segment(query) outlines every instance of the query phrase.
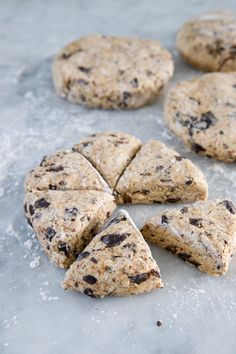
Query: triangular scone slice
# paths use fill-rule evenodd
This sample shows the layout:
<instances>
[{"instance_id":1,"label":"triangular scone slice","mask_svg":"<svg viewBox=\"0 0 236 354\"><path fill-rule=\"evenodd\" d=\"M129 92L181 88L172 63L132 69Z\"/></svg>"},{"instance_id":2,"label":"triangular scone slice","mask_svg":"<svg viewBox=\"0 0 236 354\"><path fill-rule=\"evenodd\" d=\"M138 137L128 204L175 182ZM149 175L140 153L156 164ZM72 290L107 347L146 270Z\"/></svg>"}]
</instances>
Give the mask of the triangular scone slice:
<instances>
[{"instance_id":1,"label":"triangular scone slice","mask_svg":"<svg viewBox=\"0 0 236 354\"><path fill-rule=\"evenodd\" d=\"M117 203L152 203L156 202L165 203L172 203L182 201L193 201L206 199L208 194L208 188L206 180L201 170L197 167L189 160L180 156L177 152L169 148L161 142L155 140L151 140L142 147L127 168L119 180L116 187Z\"/></svg>"},{"instance_id":2,"label":"triangular scone slice","mask_svg":"<svg viewBox=\"0 0 236 354\"><path fill-rule=\"evenodd\" d=\"M63 268L68 268L70 264L76 260L77 256L84 248L103 224L105 220L109 217L116 207L111 194L98 191L35 191L26 193L25 202L24 206L27 220L32 227L48 257L57 265Z\"/></svg>"},{"instance_id":3,"label":"triangular scone slice","mask_svg":"<svg viewBox=\"0 0 236 354\"><path fill-rule=\"evenodd\" d=\"M236 247L236 210L232 202L225 200L211 200L213 201L199 202L192 205L188 205L177 210L170 210L159 214L147 221L141 231L145 238L176 255L185 261L193 264L201 270L211 275L218 275L227 273L229 263Z\"/></svg>"},{"instance_id":4,"label":"triangular scone slice","mask_svg":"<svg viewBox=\"0 0 236 354\"><path fill-rule=\"evenodd\" d=\"M118 215L109 223L105 230L95 236L89 244L67 271L63 286L66 289L73 289L84 293L92 297L103 297L107 295L125 296L147 292L163 286L160 274L159 268L153 258L149 247L127 213L121 210Z\"/></svg>"},{"instance_id":5,"label":"triangular scone slice","mask_svg":"<svg viewBox=\"0 0 236 354\"><path fill-rule=\"evenodd\" d=\"M111 188L114 188L119 178L122 174L127 166L141 146L140 140L129 134L122 132L104 132L100 133L94 134L84 139L78 144L74 145L74 150L79 152L86 157L104 178Z\"/></svg>"},{"instance_id":6,"label":"triangular scone slice","mask_svg":"<svg viewBox=\"0 0 236 354\"><path fill-rule=\"evenodd\" d=\"M107 184L103 178L86 158L77 152L69 150L62 150L50 156L45 156L40 165L27 174L25 182L25 188L27 191L38 190L96 190L110 192L110 190Z\"/></svg>"}]
</instances>

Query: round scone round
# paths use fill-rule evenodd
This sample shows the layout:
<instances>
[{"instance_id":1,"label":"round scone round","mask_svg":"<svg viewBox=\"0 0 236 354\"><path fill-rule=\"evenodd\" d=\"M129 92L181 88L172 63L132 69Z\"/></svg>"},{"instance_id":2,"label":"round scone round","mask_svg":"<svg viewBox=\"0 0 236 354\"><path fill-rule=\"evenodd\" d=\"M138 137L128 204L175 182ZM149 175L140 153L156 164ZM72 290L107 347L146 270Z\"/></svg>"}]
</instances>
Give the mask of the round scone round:
<instances>
[{"instance_id":1,"label":"round scone round","mask_svg":"<svg viewBox=\"0 0 236 354\"><path fill-rule=\"evenodd\" d=\"M184 24L180 30L177 37L177 47L182 56L188 63L201 70L206 71L222 71L227 72L236 70L236 15L228 12L218 12L215 13L203 15Z\"/></svg>"},{"instance_id":2,"label":"round scone round","mask_svg":"<svg viewBox=\"0 0 236 354\"><path fill-rule=\"evenodd\" d=\"M161 89L168 81L172 77L174 67L171 55L167 50L163 49L157 41L125 38L109 37L97 35L82 38L66 46L55 58L53 64L53 78L56 91L59 95L75 103L79 103L88 107L97 107L107 109L130 109L140 107L154 100Z\"/></svg>"},{"instance_id":3,"label":"round scone round","mask_svg":"<svg viewBox=\"0 0 236 354\"><path fill-rule=\"evenodd\" d=\"M236 73L211 73L191 80L178 83L168 94L165 105L165 116L169 126L174 133L189 147L194 151L210 157L213 157L221 161L228 162L236 161L236 140L235 136L236 128Z\"/></svg>"}]
</instances>

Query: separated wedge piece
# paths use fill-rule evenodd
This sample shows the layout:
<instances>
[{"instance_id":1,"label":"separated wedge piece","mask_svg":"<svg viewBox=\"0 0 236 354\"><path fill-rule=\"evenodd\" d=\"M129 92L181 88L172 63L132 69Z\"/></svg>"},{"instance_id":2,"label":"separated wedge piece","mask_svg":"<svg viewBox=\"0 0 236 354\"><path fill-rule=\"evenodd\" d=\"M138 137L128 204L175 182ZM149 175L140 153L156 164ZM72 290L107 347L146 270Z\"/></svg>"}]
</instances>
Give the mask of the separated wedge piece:
<instances>
[{"instance_id":1,"label":"separated wedge piece","mask_svg":"<svg viewBox=\"0 0 236 354\"><path fill-rule=\"evenodd\" d=\"M232 256L235 252L236 246L236 210L232 202L227 200L210 200L212 201L200 202L186 206L180 209L170 210L158 214L147 221L141 231L145 238L176 255L185 261L191 263L203 271L211 275L220 275L226 273Z\"/></svg>"},{"instance_id":2,"label":"separated wedge piece","mask_svg":"<svg viewBox=\"0 0 236 354\"><path fill-rule=\"evenodd\" d=\"M129 163L135 155L138 150L141 146L140 140L129 134L122 132L102 132L100 133L94 134L84 139L78 144L74 145L74 151L77 151L87 158L91 163L104 178L111 188L114 188L119 178L122 174Z\"/></svg>"},{"instance_id":3,"label":"separated wedge piece","mask_svg":"<svg viewBox=\"0 0 236 354\"><path fill-rule=\"evenodd\" d=\"M116 207L111 194L98 191L52 191L35 191L26 193L24 206L27 220L38 237L41 244L48 257L57 265L63 268L68 268L70 264L76 260L77 256L86 246L108 217L109 217Z\"/></svg>"},{"instance_id":4,"label":"separated wedge piece","mask_svg":"<svg viewBox=\"0 0 236 354\"><path fill-rule=\"evenodd\" d=\"M156 288L160 288L163 286L158 266L153 258L149 247L127 213L122 210L107 226L104 231L95 236L90 243L71 266L66 275L63 285L65 289L71 289L79 291L91 297L103 297L107 295L114 295L121 296L138 294L151 291Z\"/></svg>"},{"instance_id":5,"label":"separated wedge piece","mask_svg":"<svg viewBox=\"0 0 236 354\"><path fill-rule=\"evenodd\" d=\"M151 140L140 149L123 174L118 181L116 188L117 203L152 203L156 202L163 203L172 203L182 201L194 201L207 199L208 192L208 188L206 180L200 169L189 160L181 156L175 151L169 148L161 142L155 140Z\"/></svg>"}]
</instances>

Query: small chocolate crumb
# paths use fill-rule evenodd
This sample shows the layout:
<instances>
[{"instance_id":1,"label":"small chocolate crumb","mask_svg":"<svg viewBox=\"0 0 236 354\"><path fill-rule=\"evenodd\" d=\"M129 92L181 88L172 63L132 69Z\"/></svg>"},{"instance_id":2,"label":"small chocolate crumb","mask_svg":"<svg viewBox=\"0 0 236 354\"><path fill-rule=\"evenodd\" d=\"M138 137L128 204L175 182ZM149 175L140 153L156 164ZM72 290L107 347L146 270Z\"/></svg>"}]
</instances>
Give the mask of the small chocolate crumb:
<instances>
[{"instance_id":1,"label":"small chocolate crumb","mask_svg":"<svg viewBox=\"0 0 236 354\"><path fill-rule=\"evenodd\" d=\"M162 321L158 320L156 323L156 324L159 328L162 324Z\"/></svg>"}]
</instances>

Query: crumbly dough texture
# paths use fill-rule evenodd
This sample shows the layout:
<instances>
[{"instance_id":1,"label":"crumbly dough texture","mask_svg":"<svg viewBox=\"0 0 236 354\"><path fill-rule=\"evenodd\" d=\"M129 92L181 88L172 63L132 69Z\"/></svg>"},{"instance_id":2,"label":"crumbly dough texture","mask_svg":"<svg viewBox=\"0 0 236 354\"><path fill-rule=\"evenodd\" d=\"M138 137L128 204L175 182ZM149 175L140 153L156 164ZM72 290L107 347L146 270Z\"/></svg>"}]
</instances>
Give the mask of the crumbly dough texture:
<instances>
[{"instance_id":1,"label":"crumbly dough texture","mask_svg":"<svg viewBox=\"0 0 236 354\"><path fill-rule=\"evenodd\" d=\"M107 295L123 296L144 293L163 286L159 268L153 258L149 247L127 213L121 210L118 215L114 218L102 232L95 236L91 242L79 256L67 272L62 286L66 289L71 289L79 291L91 297L103 297Z\"/></svg>"},{"instance_id":2,"label":"crumbly dough texture","mask_svg":"<svg viewBox=\"0 0 236 354\"><path fill-rule=\"evenodd\" d=\"M222 71L227 72L236 70L236 14L228 12L217 12L219 13L206 14L192 20L183 25L177 36L177 47L182 56L187 62L195 67L204 71Z\"/></svg>"},{"instance_id":3,"label":"crumbly dough texture","mask_svg":"<svg viewBox=\"0 0 236 354\"><path fill-rule=\"evenodd\" d=\"M167 97L165 105L165 116L168 124L171 129L189 148L198 153L226 162L231 162L236 161L236 141L235 137L236 125L236 73L210 73L191 80L178 83L175 87L171 89Z\"/></svg>"},{"instance_id":4,"label":"crumbly dough texture","mask_svg":"<svg viewBox=\"0 0 236 354\"><path fill-rule=\"evenodd\" d=\"M226 273L232 256L235 252L236 246L236 210L232 202L227 200L210 200L212 201L200 202L185 206L177 210L168 210L158 214L147 221L141 231L145 238L176 255L185 261L195 265L198 269L211 275L220 275Z\"/></svg>"},{"instance_id":5,"label":"crumbly dough texture","mask_svg":"<svg viewBox=\"0 0 236 354\"><path fill-rule=\"evenodd\" d=\"M141 146L140 140L129 134L122 132L104 132L100 133L94 134L84 139L78 144L74 145L74 150L79 152L86 157L103 177L112 189L114 188L119 178L122 174L127 166Z\"/></svg>"},{"instance_id":6,"label":"crumbly dough texture","mask_svg":"<svg viewBox=\"0 0 236 354\"><path fill-rule=\"evenodd\" d=\"M40 165L28 173L25 182L25 188L27 191L38 190L98 190L106 192L111 192L107 184L97 171L90 163L87 159L77 152L69 150L62 150L50 156L45 156Z\"/></svg>"},{"instance_id":7,"label":"crumbly dough texture","mask_svg":"<svg viewBox=\"0 0 236 354\"><path fill-rule=\"evenodd\" d=\"M57 265L63 268L68 268L71 263L75 261L77 256L90 241L95 234L115 209L116 207L111 194L98 191L58 191L51 190L47 191L35 191L26 193L24 206L26 217L29 223L38 237L43 248L48 257Z\"/></svg>"},{"instance_id":8,"label":"crumbly dough texture","mask_svg":"<svg viewBox=\"0 0 236 354\"><path fill-rule=\"evenodd\" d=\"M161 89L173 75L173 63L171 54L156 41L126 38L109 37L98 35L91 36L82 38L68 45L58 54L54 60L52 69L53 73L53 80L57 94L75 103L78 103L90 107L96 107L108 109L127 109L136 108L144 105L155 99Z\"/></svg>"},{"instance_id":9,"label":"crumbly dough texture","mask_svg":"<svg viewBox=\"0 0 236 354\"><path fill-rule=\"evenodd\" d=\"M199 168L194 165L191 161L181 156L175 151L169 148L161 142L155 140L151 140L140 149L119 180L116 189L117 203L152 203L156 202L165 203L172 203L182 201L194 201L207 199L208 192L208 188L206 180Z\"/></svg>"}]
</instances>

